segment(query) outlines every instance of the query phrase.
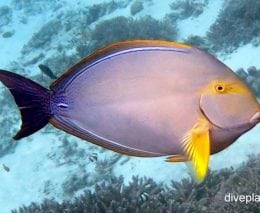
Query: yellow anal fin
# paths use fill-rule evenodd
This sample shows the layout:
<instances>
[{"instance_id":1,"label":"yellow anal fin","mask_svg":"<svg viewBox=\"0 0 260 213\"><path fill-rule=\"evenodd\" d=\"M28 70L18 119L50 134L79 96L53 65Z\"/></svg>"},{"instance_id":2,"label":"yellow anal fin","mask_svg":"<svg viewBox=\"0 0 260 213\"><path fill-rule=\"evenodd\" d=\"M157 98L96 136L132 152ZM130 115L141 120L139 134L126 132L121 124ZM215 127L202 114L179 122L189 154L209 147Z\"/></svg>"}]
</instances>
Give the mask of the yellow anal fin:
<instances>
[{"instance_id":1,"label":"yellow anal fin","mask_svg":"<svg viewBox=\"0 0 260 213\"><path fill-rule=\"evenodd\" d=\"M165 161L168 162L182 162L189 161L189 160L186 156L178 155L175 155L167 157Z\"/></svg>"},{"instance_id":2,"label":"yellow anal fin","mask_svg":"<svg viewBox=\"0 0 260 213\"><path fill-rule=\"evenodd\" d=\"M191 160L194 170L196 179L198 182L202 182L205 178L207 174L209 161L210 151L210 142L209 129L209 125L206 121L202 120L199 120L195 125L185 136L183 142L183 148L187 156L187 158Z\"/></svg>"}]
</instances>

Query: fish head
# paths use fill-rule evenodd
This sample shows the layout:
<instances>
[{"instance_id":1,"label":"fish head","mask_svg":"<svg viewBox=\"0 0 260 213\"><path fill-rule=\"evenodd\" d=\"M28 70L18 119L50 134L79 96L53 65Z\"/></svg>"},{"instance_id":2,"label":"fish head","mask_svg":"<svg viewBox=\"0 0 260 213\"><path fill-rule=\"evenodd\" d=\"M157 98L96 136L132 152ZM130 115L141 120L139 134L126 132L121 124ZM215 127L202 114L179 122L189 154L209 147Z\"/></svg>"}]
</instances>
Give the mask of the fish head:
<instances>
[{"instance_id":1,"label":"fish head","mask_svg":"<svg viewBox=\"0 0 260 213\"><path fill-rule=\"evenodd\" d=\"M240 79L236 78L231 78L229 79L212 81L205 87L201 93L200 106L202 111L212 124L220 128L225 129L232 129L244 127L244 131L250 129L258 123L260 122L260 106L252 92Z\"/></svg>"}]
</instances>

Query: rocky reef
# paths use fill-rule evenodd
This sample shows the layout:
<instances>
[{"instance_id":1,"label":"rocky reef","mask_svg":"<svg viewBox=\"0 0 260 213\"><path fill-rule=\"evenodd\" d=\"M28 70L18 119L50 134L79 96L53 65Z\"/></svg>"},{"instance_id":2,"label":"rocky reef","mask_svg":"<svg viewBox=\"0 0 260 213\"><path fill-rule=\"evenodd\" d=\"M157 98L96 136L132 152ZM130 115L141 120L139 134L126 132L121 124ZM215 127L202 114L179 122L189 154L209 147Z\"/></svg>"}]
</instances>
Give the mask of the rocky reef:
<instances>
[{"instance_id":1,"label":"rocky reef","mask_svg":"<svg viewBox=\"0 0 260 213\"><path fill-rule=\"evenodd\" d=\"M77 213L84 212L96 212L100 213L115 212L125 213L138 212L146 213L161 212L221 212L258 212L259 208L258 203L260 198L254 197L259 195L259 187L260 181L259 177L260 167L260 155L250 156L247 162L236 169L231 168L210 172L204 183L198 184L190 179L184 179L180 182L172 181L170 186L165 186L161 183L154 182L151 178L142 177L133 177L129 185L125 185L122 177L109 176L100 183L95 185L93 191L87 190L80 196L72 200L66 201L59 203L54 200L46 200L40 204L33 203L27 207L23 206L16 210L13 210L12 213L26 213L33 212L37 213L50 212L54 213L65 212ZM227 199L230 194L233 196L242 195L251 195L251 201L245 204L245 200L240 202L235 202Z\"/></svg>"},{"instance_id":2,"label":"rocky reef","mask_svg":"<svg viewBox=\"0 0 260 213\"><path fill-rule=\"evenodd\" d=\"M228 53L232 52L241 45L246 44L250 42L257 47L260 43L260 12L260 5L259 1L251 0L239 0L241 1L233 0L229 0L231 1L226 1L223 9L219 14L217 19L215 23L211 26L207 36L211 44L214 51L222 51Z\"/></svg>"}]
</instances>

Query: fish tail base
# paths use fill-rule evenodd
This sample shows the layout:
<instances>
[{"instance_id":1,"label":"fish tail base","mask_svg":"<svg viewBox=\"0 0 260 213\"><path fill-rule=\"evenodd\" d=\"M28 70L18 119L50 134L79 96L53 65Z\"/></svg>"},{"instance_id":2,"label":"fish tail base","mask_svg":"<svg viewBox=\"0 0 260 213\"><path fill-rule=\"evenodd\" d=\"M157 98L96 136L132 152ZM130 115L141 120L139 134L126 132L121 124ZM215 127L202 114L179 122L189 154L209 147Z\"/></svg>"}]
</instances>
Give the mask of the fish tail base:
<instances>
[{"instance_id":1,"label":"fish tail base","mask_svg":"<svg viewBox=\"0 0 260 213\"><path fill-rule=\"evenodd\" d=\"M51 110L50 109L50 105L51 91L45 88L33 81L17 74L8 71L0 70L0 80L9 90L13 96L16 103L19 108L21 115L22 124L20 129L16 135L13 138L17 140L30 135L36 132L45 126L49 121L52 116Z\"/></svg>"}]
</instances>

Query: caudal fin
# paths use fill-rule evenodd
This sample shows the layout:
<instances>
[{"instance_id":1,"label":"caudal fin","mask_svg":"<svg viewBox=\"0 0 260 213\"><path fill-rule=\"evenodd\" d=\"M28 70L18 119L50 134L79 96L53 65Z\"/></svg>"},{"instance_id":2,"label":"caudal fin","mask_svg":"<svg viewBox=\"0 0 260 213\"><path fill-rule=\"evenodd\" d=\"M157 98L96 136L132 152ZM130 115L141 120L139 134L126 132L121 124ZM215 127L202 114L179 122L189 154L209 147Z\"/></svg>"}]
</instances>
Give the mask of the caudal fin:
<instances>
[{"instance_id":1,"label":"caudal fin","mask_svg":"<svg viewBox=\"0 0 260 213\"><path fill-rule=\"evenodd\" d=\"M0 70L0 81L9 89L13 96L18 107L19 107L21 114L22 123L21 127L19 131L13 138L17 140L30 135L44 127L48 122L51 117L50 102L50 96L51 92L47 89L29 79L8 71Z\"/></svg>"}]
</instances>

